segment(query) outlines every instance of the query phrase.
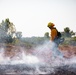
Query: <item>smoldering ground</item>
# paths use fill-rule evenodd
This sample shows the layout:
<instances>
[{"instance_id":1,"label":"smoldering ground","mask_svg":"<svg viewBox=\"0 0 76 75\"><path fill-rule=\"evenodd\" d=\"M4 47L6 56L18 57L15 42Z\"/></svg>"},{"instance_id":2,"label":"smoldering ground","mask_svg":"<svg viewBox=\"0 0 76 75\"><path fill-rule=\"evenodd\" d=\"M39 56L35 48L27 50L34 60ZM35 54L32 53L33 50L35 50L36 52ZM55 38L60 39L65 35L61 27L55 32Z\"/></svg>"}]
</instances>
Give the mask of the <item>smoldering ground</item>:
<instances>
[{"instance_id":1,"label":"smoldering ground","mask_svg":"<svg viewBox=\"0 0 76 75\"><path fill-rule=\"evenodd\" d=\"M7 48L6 50L6 45L4 49L3 45L0 49L0 74L29 74L36 75L41 74L45 75L43 74L58 75L67 75L67 71L69 75L73 73L73 75L74 75L76 74L75 69L76 71L76 58L74 55L73 57L68 59L64 58L61 59L61 57L60 59L58 55L56 58L52 58L55 56L51 53L53 53L52 47L56 47L54 45L54 43L47 41L49 42L46 42L40 46L39 46L35 48L34 49L32 53L27 53L26 49L23 47L19 47L17 48L13 47L11 51L9 52L11 53L6 52ZM10 56L11 54L11 58Z\"/></svg>"}]
</instances>

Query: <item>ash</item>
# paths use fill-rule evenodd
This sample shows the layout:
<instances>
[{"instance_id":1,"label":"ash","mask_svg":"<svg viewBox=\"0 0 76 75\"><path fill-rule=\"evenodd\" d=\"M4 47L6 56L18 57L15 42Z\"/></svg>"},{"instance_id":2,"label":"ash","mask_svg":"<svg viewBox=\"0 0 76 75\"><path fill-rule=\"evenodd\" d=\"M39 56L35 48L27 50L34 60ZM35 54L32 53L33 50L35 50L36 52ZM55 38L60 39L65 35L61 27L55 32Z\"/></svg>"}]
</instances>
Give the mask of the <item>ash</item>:
<instances>
[{"instance_id":1,"label":"ash","mask_svg":"<svg viewBox=\"0 0 76 75\"><path fill-rule=\"evenodd\" d=\"M29 74L32 75L30 74L35 75L41 75L39 74L46 75L50 75L48 74L53 75L76 75L76 64L68 64L70 65L66 64L68 65L57 66L53 66L49 64L31 64L33 65L29 64L13 64L15 65L7 64L3 64L5 65L0 65L0 75L6 75L4 74L11 75L12 74L17 75L21 75L21 74L25 75Z\"/></svg>"}]
</instances>

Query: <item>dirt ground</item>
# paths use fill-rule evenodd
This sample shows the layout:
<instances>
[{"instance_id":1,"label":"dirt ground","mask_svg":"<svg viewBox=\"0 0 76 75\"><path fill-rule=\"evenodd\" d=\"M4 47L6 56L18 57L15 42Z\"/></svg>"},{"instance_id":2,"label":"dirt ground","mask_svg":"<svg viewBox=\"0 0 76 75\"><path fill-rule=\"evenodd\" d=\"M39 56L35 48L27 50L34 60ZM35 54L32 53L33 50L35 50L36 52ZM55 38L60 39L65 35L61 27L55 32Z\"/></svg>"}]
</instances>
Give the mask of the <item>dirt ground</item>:
<instances>
[{"instance_id":1,"label":"dirt ground","mask_svg":"<svg viewBox=\"0 0 76 75\"><path fill-rule=\"evenodd\" d=\"M4 57L10 57L10 59L11 59L16 56L19 56L20 57L22 50L24 51L27 56L29 53L34 54L35 53L34 49L29 49L29 50L24 47L11 45L6 45L8 46L0 46L0 49L3 50L4 50ZM2 75L8 73L12 73L12 72L16 74L17 75L19 74L20 75L20 73L24 73L22 72L27 70L27 72L31 71L34 69L29 69L31 68L26 65L23 65L23 66L19 64L20 65L0 65L1 69L0 67L0 75ZM76 66L76 64L74 65L75 64L71 65L68 65L60 66L55 69L56 70L55 73L51 74L45 74L48 75L76 75L76 70L75 72L76 68L76 67L73 66ZM65 58L69 58L68 59L72 57L76 56L76 46L71 46L67 45L69 46L59 46L59 50L62 52L63 52ZM50 50L46 50L43 54L43 52L40 54L45 56L43 56L46 60L46 56L49 58L51 54L52 53L48 51ZM41 64L39 68L41 68L38 70L42 71L41 70L43 71L44 69L44 72L48 70L48 68L51 73L51 71L50 67L44 67L46 66L41 67ZM26 68L28 67L28 69Z\"/></svg>"},{"instance_id":2,"label":"dirt ground","mask_svg":"<svg viewBox=\"0 0 76 75\"><path fill-rule=\"evenodd\" d=\"M34 52L34 50L32 49L27 50L25 47L17 46L12 45L8 45L4 47L5 51L4 53L5 57L10 57L11 58L18 55L20 53L21 53L22 50L26 51L26 54L30 54L29 53L33 54ZM65 58L70 58L74 56L76 56L76 46L72 46L69 45L65 46L59 46L59 50L63 53ZM46 52L48 51L47 49ZM2 47L1 45L0 47ZM50 56L50 53L49 54Z\"/></svg>"},{"instance_id":3,"label":"dirt ground","mask_svg":"<svg viewBox=\"0 0 76 75\"><path fill-rule=\"evenodd\" d=\"M72 46L69 45L65 46L59 46L59 49L63 52L64 56L64 57L69 58L74 57L72 56L76 56L76 46Z\"/></svg>"}]
</instances>

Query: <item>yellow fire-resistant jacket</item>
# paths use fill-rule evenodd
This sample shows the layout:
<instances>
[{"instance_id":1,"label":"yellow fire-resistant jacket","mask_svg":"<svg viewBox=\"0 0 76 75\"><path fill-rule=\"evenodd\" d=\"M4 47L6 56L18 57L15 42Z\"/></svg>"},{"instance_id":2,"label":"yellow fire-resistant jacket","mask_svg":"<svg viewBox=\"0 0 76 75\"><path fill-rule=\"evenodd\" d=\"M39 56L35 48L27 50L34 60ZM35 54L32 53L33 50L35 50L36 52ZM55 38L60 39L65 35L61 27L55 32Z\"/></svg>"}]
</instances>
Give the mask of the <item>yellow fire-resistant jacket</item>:
<instances>
[{"instance_id":1,"label":"yellow fire-resistant jacket","mask_svg":"<svg viewBox=\"0 0 76 75\"><path fill-rule=\"evenodd\" d=\"M50 33L51 37L51 41L55 41L54 40L57 36L57 30L54 28L51 29L51 35Z\"/></svg>"}]
</instances>

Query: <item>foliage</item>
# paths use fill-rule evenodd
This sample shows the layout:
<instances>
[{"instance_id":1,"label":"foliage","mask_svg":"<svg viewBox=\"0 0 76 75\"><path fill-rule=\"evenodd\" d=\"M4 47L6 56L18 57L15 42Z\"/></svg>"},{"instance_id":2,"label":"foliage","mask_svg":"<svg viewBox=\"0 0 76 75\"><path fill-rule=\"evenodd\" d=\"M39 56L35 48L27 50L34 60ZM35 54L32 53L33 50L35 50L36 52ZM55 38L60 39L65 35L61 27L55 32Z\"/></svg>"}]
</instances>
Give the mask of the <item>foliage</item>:
<instances>
[{"instance_id":1,"label":"foliage","mask_svg":"<svg viewBox=\"0 0 76 75\"><path fill-rule=\"evenodd\" d=\"M11 43L13 40L13 35L16 31L15 27L13 23L9 21L8 17L7 19L4 20L6 21L2 20L2 23L0 25L0 42Z\"/></svg>"},{"instance_id":2,"label":"foliage","mask_svg":"<svg viewBox=\"0 0 76 75\"><path fill-rule=\"evenodd\" d=\"M71 32L71 36L75 35L75 32L71 31L70 34Z\"/></svg>"},{"instance_id":3,"label":"foliage","mask_svg":"<svg viewBox=\"0 0 76 75\"><path fill-rule=\"evenodd\" d=\"M28 47L29 49L29 47L33 48L41 45L45 43L43 42L50 40L48 38L42 37L29 37L31 38L27 37L29 38L22 38L21 40L24 44L25 42L26 49Z\"/></svg>"},{"instance_id":4,"label":"foliage","mask_svg":"<svg viewBox=\"0 0 76 75\"><path fill-rule=\"evenodd\" d=\"M19 39L21 39L22 35L22 32L16 32L16 37Z\"/></svg>"},{"instance_id":5,"label":"foliage","mask_svg":"<svg viewBox=\"0 0 76 75\"><path fill-rule=\"evenodd\" d=\"M67 28L64 28L64 32L67 33L71 32L70 31L69 27L65 27Z\"/></svg>"},{"instance_id":6,"label":"foliage","mask_svg":"<svg viewBox=\"0 0 76 75\"><path fill-rule=\"evenodd\" d=\"M73 40L76 42L76 35L74 38L73 36Z\"/></svg>"},{"instance_id":7,"label":"foliage","mask_svg":"<svg viewBox=\"0 0 76 75\"><path fill-rule=\"evenodd\" d=\"M11 43L11 44L24 46L29 49L29 48L33 48L38 46L44 44L45 42L50 40L49 32L45 32L44 37L27 37L29 38L26 37L22 38L22 32L18 31L16 31L15 25L11 22L10 22L8 18L4 20L3 19L1 24L0 22L0 43ZM62 44L63 45L76 45L76 37L75 37L72 38L71 36L76 34L72 31L71 31L69 27L65 27L67 28L64 28L64 32L61 32L63 38L64 36L65 40Z\"/></svg>"},{"instance_id":8,"label":"foliage","mask_svg":"<svg viewBox=\"0 0 76 75\"><path fill-rule=\"evenodd\" d=\"M62 45L71 45L76 46L76 37L72 37L68 38L69 37L65 38L64 43L63 41Z\"/></svg>"},{"instance_id":9,"label":"foliage","mask_svg":"<svg viewBox=\"0 0 76 75\"><path fill-rule=\"evenodd\" d=\"M64 28L64 32L62 33L64 37L71 37L76 34L72 31L71 31L69 27L65 27L67 28Z\"/></svg>"},{"instance_id":10,"label":"foliage","mask_svg":"<svg viewBox=\"0 0 76 75\"><path fill-rule=\"evenodd\" d=\"M49 32L46 32L44 35L44 37L49 38L50 36L49 37Z\"/></svg>"}]
</instances>

